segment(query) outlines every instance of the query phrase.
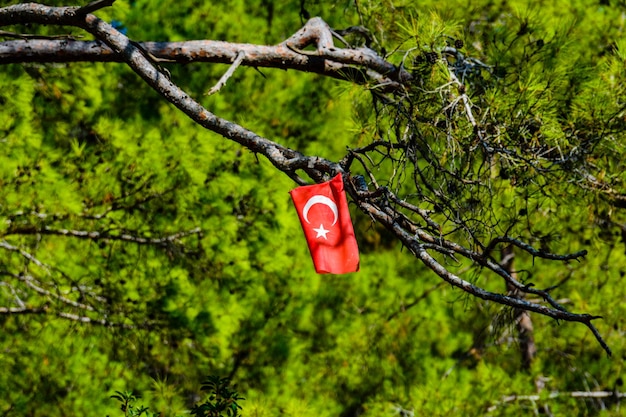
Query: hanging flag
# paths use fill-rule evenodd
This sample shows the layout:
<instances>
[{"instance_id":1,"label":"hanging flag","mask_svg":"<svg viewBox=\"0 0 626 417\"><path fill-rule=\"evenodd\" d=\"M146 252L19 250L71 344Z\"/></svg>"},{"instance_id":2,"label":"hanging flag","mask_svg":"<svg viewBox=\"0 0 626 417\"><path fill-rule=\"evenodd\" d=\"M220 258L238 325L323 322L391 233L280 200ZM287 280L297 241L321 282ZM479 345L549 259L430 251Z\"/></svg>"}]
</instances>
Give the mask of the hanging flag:
<instances>
[{"instance_id":1,"label":"hanging flag","mask_svg":"<svg viewBox=\"0 0 626 417\"><path fill-rule=\"evenodd\" d=\"M317 273L321 274L326 273L341 274L359 271L359 253L349 212L341 174L339 174L330 181L314 185L298 187L290 192L293 201L299 216L300 220L314 264Z\"/></svg>"}]
</instances>

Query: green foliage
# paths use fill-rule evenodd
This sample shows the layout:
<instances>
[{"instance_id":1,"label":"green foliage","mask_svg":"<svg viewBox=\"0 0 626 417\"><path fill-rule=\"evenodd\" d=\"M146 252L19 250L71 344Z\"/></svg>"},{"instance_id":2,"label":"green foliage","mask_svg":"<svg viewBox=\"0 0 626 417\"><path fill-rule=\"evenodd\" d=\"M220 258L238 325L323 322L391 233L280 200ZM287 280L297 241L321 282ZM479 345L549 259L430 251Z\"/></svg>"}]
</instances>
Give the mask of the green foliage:
<instances>
[{"instance_id":1,"label":"green foliage","mask_svg":"<svg viewBox=\"0 0 626 417\"><path fill-rule=\"evenodd\" d=\"M240 397L237 391L230 387L230 379L217 376L209 376L202 386L202 391L209 391L209 396L203 403L194 405L190 411L190 415L196 415L202 417L236 417L241 416L240 411L243 408L237 403L245 398ZM160 415L159 413L149 413L149 407L142 405L138 406L136 405L138 398L131 392L127 392L115 391L115 394L109 397L120 401L120 410L124 413L124 417L138 417L142 416L151 417L156 417Z\"/></svg>"},{"instance_id":2,"label":"green foliage","mask_svg":"<svg viewBox=\"0 0 626 417\"><path fill-rule=\"evenodd\" d=\"M143 415L150 417L150 415L148 412L148 407L140 406L139 407L135 406L135 402L137 401L137 397L130 392L124 392L116 391L116 393L110 397L117 400L121 403L120 408L123 413L125 417L139 417ZM159 414L152 414L152 416L156 416Z\"/></svg>"},{"instance_id":3,"label":"green foliage","mask_svg":"<svg viewBox=\"0 0 626 417\"><path fill-rule=\"evenodd\" d=\"M514 325L505 319L510 313L443 285L365 215L352 212L362 253L362 273L340 277L315 275L287 192L295 185L264 160L195 125L164 101L122 64L3 65L0 75L0 240L28 252L0 250L0 307L30 308L37 314L0 314L0 411L6 416L119 415L121 404L124 415L180 415L197 404L196 415L239 415L239 395L230 384L231 379L246 396L246 415L255 416L513 415L547 412L557 415L621 415L616 399L549 398L548 393L591 390L622 391L626 291L620 282L626 270L623 236L624 150L625 45L620 7L586 2L449 1L305 2L305 7L337 28L361 24L373 31L374 48L403 63L419 80L409 93L416 97L414 108L390 110L371 100L379 98L364 88L291 71L239 69L219 95L202 97L225 71L225 66L166 64L174 80L214 112L295 149L333 159L376 138L393 140L408 122L420 126L417 154L444 156L435 160L419 159L425 175L440 186L413 198L422 204L441 191L457 216L472 220L472 231L485 237L507 231L558 253L588 248L588 259L563 265L519 255L516 260L522 279L541 287L561 283L554 293L569 309L605 316L598 326L616 355L608 360L584 327L533 316L538 357L528 371L522 368ZM152 2L136 0L101 10L97 15L121 21L135 40L215 39L256 43L278 43L301 27L300 2ZM502 158L483 168L472 157L472 129L460 104L446 117L441 112L458 94L442 55L443 48L460 44L463 53L489 65L463 80L479 120L489 126L499 145L525 158ZM528 164L525 159L548 149L590 161L583 171L574 172L574 164ZM464 264L446 264L451 270L467 271L475 281L501 291L504 283ZM458 178L432 169L434 163L452 172L489 179L491 188L460 185ZM472 241L467 231L457 231L440 211L441 232ZM89 240L46 231L98 231L103 237ZM391 187L400 187L402 171L380 166ZM122 238L160 239L200 229L154 246ZM506 395L539 395L541 400L500 403ZM196 383L206 374L231 377L208 379L206 402ZM403 126L393 123L400 110L410 112ZM35 28L43 34L59 34L59 28ZM94 308L87 310L61 300L59 296ZM590 174L602 188L581 180ZM139 395L151 408L136 406ZM49 292L44 296L32 284Z\"/></svg>"},{"instance_id":4,"label":"green foliage","mask_svg":"<svg viewBox=\"0 0 626 417\"><path fill-rule=\"evenodd\" d=\"M239 396L238 392L234 390L230 387L230 380L227 378L222 378L218 376L209 376L207 380L203 383L202 390L209 392L209 397L204 403L194 406L191 411L191 415L196 415L200 417L236 417L242 415L238 412L243 408L236 402L245 399Z\"/></svg>"}]
</instances>

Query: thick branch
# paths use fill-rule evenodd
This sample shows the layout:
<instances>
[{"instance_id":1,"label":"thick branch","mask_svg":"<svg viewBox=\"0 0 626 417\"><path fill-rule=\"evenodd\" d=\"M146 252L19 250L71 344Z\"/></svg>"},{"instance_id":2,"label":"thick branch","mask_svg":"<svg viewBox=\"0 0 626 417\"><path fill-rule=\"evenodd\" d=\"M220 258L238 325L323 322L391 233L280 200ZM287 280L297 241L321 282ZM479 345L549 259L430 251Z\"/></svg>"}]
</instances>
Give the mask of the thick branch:
<instances>
[{"instance_id":1,"label":"thick branch","mask_svg":"<svg viewBox=\"0 0 626 417\"><path fill-rule=\"evenodd\" d=\"M280 171L292 171L296 169L302 169L314 176L320 176L314 171L339 172L338 164L318 157L306 157L298 152L262 137L234 123L221 118L210 112L189 96L156 68L130 40L105 22L92 15L87 15L81 26L105 42L113 49L123 55L127 64L153 88L169 101L200 125L242 145L252 151L264 154Z\"/></svg>"},{"instance_id":2,"label":"thick branch","mask_svg":"<svg viewBox=\"0 0 626 417\"><path fill-rule=\"evenodd\" d=\"M167 76L158 70L144 54L144 50L155 56L149 45L138 47L125 36L105 22L90 14L84 15L74 7L52 7L31 3L8 6L0 10L0 25L35 23L76 26L86 30L102 41L116 55L125 62L155 90L200 125L267 157L278 169L292 175L296 169L302 169L316 180L322 180L322 173L332 174L343 171L338 164L318 157L307 157L260 136L236 124L220 118L208 111L169 80ZM287 41L275 47L267 47L279 51L278 58L284 66L286 51L291 51L293 57L307 63L309 68L315 68L315 62L326 65L326 59L292 51L294 45L298 47L306 46L316 35L322 52L331 55L340 61L337 68L345 69L341 64L352 64L364 66L368 74L377 69L383 75L392 74L405 80L411 76L387 63L370 50L348 50L344 51L327 46L330 31L320 19L313 19L305 27L306 36L302 36L299 32ZM247 58L268 53L260 54L248 50L242 45L236 45L227 57L225 62L233 63L238 53L243 52ZM33 49L29 44L17 44L26 50ZM220 49L228 49L226 43L219 43ZM66 46L71 41L63 41ZM0 62L9 62L3 58Z\"/></svg>"},{"instance_id":3,"label":"thick branch","mask_svg":"<svg viewBox=\"0 0 626 417\"><path fill-rule=\"evenodd\" d=\"M245 55L240 65L255 67L269 67L318 73L336 78L346 79L342 73L346 65L328 61L318 57L300 54L282 45L270 46L207 40L192 40L179 42L138 42L138 45L159 60L177 63L212 63L231 64L236 58L239 51ZM14 63L45 62L125 62L124 57L100 41L53 40L43 39L0 41L0 64Z\"/></svg>"},{"instance_id":4,"label":"thick branch","mask_svg":"<svg viewBox=\"0 0 626 417\"><path fill-rule=\"evenodd\" d=\"M230 64L236 60L238 55L243 54L241 65L245 66L287 69L316 73L343 80L359 83L373 83L385 86L387 90L400 88L402 83L412 78L408 72L389 63L369 48L346 49L328 46L325 41L320 41L320 50L312 54L308 51L302 51L294 46L303 47L317 38L324 39L330 36L331 31L327 24L317 17L305 24L306 34L299 32L288 40L278 45L272 46L205 40L195 40L180 42L143 42L137 44L144 50L158 60L180 63L204 62ZM0 42L0 64L36 62L125 62L124 56L109 46L99 41L79 41L71 39L56 40L48 39L24 39ZM32 5L20 7L13 6L0 10L0 26L19 23L32 23L33 17L27 13L37 8ZM69 14L76 15L74 8L49 8L53 9L64 9ZM47 23L57 23L59 19L57 13L46 13L56 17ZM7 10L14 21L3 19ZM14 14L10 9L17 9L19 14Z\"/></svg>"}]
</instances>

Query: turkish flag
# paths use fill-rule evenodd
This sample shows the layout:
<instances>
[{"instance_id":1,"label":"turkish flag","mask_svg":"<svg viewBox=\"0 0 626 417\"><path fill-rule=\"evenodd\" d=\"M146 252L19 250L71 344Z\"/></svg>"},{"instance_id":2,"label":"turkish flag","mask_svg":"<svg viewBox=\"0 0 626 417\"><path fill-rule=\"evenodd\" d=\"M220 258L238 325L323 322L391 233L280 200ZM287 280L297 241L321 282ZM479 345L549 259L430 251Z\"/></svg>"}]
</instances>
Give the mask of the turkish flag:
<instances>
[{"instance_id":1,"label":"turkish flag","mask_svg":"<svg viewBox=\"0 0 626 417\"><path fill-rule=\"evenodd\" d=\"M321 274L326 273L341 274L359 271L359 257L358 248L349 212L341 173L331 180L320 184L306 186L302 186L290 191L291 196L297 211L317 273Z\"/></svg>"}]
</instances>

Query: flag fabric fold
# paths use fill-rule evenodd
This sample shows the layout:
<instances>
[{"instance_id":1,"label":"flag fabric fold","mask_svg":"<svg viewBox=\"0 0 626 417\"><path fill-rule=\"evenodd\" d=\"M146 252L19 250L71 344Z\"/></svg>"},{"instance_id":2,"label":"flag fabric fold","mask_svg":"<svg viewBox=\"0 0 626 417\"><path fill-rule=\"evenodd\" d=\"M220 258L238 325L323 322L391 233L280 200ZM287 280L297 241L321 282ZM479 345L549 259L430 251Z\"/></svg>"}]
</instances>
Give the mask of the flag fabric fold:
<instances>
[{"instance_id":1,"label":"flag fabric fold","mask_svg":"<svg viewBox=\"0 0 626 417\"><path fill-rule=\"evenodd\" d=\"M308 186L302 186L290 191L291 196L297 211L314 264L316 272L320 274L328 273L335 274L341 274L359 271L359 253L346 198L342 176L339 174L330 181Z\"/></svg>"}]
</instances>

